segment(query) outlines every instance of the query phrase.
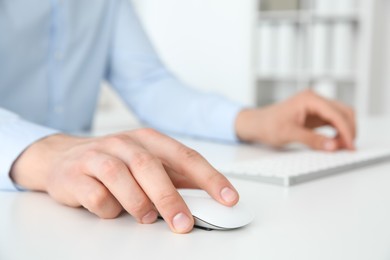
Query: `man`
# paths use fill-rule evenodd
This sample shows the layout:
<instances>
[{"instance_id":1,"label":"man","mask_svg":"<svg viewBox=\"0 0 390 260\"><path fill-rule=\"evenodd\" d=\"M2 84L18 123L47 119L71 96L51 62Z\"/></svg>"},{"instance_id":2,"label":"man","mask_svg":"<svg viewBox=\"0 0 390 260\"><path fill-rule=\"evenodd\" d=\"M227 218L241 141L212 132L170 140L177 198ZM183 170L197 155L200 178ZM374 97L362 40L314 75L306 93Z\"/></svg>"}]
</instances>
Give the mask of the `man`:
<instances>
[{"instance_id":1,"label":"man","mask_svg":"<svg viewBox=\"0 0 390 260\"><path fill-rule=\"evenodd\" d=\"M326 100L309 91L303 92L283 103L265 108L245 108L218 96L196 92L179 81L162 65L142 29L131 4L128 0L53 0L49 1L3 0L0 4L0 166L0 187L4 190L17 188L46 192L59 202L74 207L82 206L102 218L114 218L125 210L141 223L154 223L159 212L174 232L185 233L192 229L193 220L187 207L177 192L176 187L200 188L205 190L217 201L228 206L234 206L239 200L238 193L226 178L215 170L201 155L153 129L143 129L94 138L83 138L70 134L89 131L101 80L108 80L131 109L147 124L160 130L230 141L260 142L278 147L291 142L301 142L315 149L331 151L354 148L355 126L353 110L335 101ZM338 134L335 138L327 138L314 133L311 129L328 124L334 127Z\"/></svg>"}]
</instances>

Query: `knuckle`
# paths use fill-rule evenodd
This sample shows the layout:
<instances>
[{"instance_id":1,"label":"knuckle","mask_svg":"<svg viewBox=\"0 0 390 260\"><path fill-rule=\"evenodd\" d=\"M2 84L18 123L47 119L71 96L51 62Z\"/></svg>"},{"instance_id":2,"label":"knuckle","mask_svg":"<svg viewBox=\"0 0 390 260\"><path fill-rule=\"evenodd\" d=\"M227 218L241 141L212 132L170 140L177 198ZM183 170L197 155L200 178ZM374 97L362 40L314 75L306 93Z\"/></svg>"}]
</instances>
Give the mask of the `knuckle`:
<instances>
[{"instance_id":1,"label":"knuckle","mask_svg":"<svg viewBox=\"0 0 390 260\"><path fill-rule=\"evenodd\" d=\"M129 137L126 134L120 133L118 134L117 134L105 137L103 143L104 146L120 146L127 143L129 141Z\"/></svg>"},{"instance_id":2,"label":"knuckle","mask_svg":"<svg viewBox=\"0 0 390 260\"><path fill-rule=\"evenodd\" d=\"M143 216L145 211L150 208L150 203L148 199L144 198L142 199L140 199L133 203L128 207L128 210L130 214L136 217L141 217Z\"/></svg>"},{"instance_id":3,"label":"knuckle","mask_svg":"<svg viewBox=\"0 0 390 260\"><path fill-rule=\"evenodd\" d=\"M317 94L314 90L310 89L303 90L301 98L305 101L308 102L316 102L320 101L320 102L324 101L324 99L321 95Z\"/></svg>"},{"instance_id":4,"label":"knuckle","mask_svg":"<svg viewBox=\"0 0 390 260\"><path fill-rule=\"evenodd\" d=\"M140 128L142 129L135 130L138 135L146 137L155 137L160 135L160 133L156 130L152 128Z\"/></svg>"},{"instance_id":5,"label":"knuckle","mask_svg":"<svg viewBox=\"0 0 390 260\"><path fill-rule=\"evenodd\" d=\"M96 147L88 147L88 149L84 152L83 156L83 160L81 161L88 161L93 159L98 156L100 152L98 150Z\"/></svg>"},{"instance_id":6,"label":"knuckle","mask_svg":"<svg viewBox=\"0 0 390 260\"><path fill-rule=\"evenodd\" d=\"M291 104L295 107L299 107L303 104L306 103L311 100L316 96L315 92L311 89L307 88L297 93L299 94L293 96L289 101L293 103Z\"/></svg>"},{"instance_id":7,"label":"knuckle","mask_svg":"<svg viewBox=\"0 0 390 260\"><path fill-rule=\"evenodd\" d=\"M148 153L144 152L139 152L134 154L132 159L131 162L131 166L137 168L143 169L148 167L155 162L156 162L156 158L152 155Z\"/></svg>"},{"instance_id":8,"label":"knuckle","mask_svg":"<svg viewBox=\"0 0 390 260\"><path fill-rule=\"evenodd\" d=\"M98 157L100 153L98 149L94 147L89 147L83 154L81 157L76 160L74 165L73 166L73 172L88 172L89 170L89 162L93 161L96 157Z\"/></svg>"},{"instance_id":9,"label":"knuckle","mask_svg":"<svg viewBox=\"0 0 390 260\"><path fill-rule=\"evenodd\" d=\"M315 96L316 94L312 89L306 88L308 89L303 90L302 93L303 96L307 96L312 97L310 96Z\"/></svg>"},{"instance_id":10,"label":"knuckle","mask_svg":"<svg viewBox=\"0 0 390 260\"><path fill-rule=\"evenodd\" d=\"M156 201L154 202L162 208L166 208L170 206L170 205L174 205L177 202L178 198L179 195L173 191L165 193L162 193L158 196Z\"/></svg>"},{"instance_id":11,"label":"knuckle","mask_svg":"<svg viewBox=\"0 0 390 260\"><path fill-rule=\"evenodd\" d=\"M183 158L183 159L187 161L200 160L202 157L200 153L193 149L189 148L185 146L180 146L179 149L179 153Z\"/></svg>"},{"instance_id":12,"label":"knuckle","mask_svg":"<svg viewBox=\"0 0 390 260\"><path fill-rule=\"evenodd\" d=\"M118 174L123 168L122 162L119 161L119 160L112 158L108 158L104 160L103 160L100 165L100 169L102 176L101 176L104 180L112 183L113 182L117 179Z\"/></svg>"},{"instance_id":13,"label":"knuckle","mask_svg":"<svg viewBox=\"0 0 390 260\"><path fill-rule=\"evenodd\" d=\"M97 188L93 190L93 191L89 193L86 199L86 208L95 213L100 211L105 205L108 201L110 195L109 194L108 190L102 187L103 188Z\"/></svg>"}]
</instances>

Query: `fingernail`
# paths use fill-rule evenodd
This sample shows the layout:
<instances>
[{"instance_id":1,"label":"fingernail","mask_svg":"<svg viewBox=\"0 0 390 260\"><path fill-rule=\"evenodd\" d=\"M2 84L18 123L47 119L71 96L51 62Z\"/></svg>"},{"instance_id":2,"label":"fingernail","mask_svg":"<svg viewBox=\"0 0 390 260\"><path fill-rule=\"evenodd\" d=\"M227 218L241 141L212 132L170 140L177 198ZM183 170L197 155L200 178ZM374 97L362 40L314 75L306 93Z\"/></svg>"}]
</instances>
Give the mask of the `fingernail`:
<instances>
[{"instance_id":1,"label":"fingernail","mask_svg":"<svg viewBox=\"0 0 390 260\"><path fill-rule=\"evenodd\" d=\"M228 203L234 202L237 198L237 193L230 188L228 187L224 187L226 188L223 188L221 192L221 196L224 201Z\"/></svg>"},{"instance_id":2,"label":"fingernail","mask_svg":"<svg viewBox=\"0 0 390 260\"><path fill-rule=\"evenodd\" d=\"M173 225L176 231L182 233L180 232L185 232L189 230L191 228L192 222L188 216L186 214L182 213L178 213L173 219Z\"/></svg>"},{"instance_id":3,"label":"fingernail","mask_svg":"<svg viewBox=\"0 0 390 260\"><path fill-rule=\"evenodd\" d=\"M323 148L327 151L334 151L336 149L336 145L334 141L332 140L326 140L323 145Z\"/></svg>"},{"instance_id":4,"label":"fingernail","mask_svg":"<svg viewBox=\"0 0 390 260\"><path fill-rule=\"evenodd\" d=\"M153 210L152 210L146 214L142 219L143 220L141 220L143 224L150 224L155 222L157 218L157 212Z\"/></svg>"}]
</instances>

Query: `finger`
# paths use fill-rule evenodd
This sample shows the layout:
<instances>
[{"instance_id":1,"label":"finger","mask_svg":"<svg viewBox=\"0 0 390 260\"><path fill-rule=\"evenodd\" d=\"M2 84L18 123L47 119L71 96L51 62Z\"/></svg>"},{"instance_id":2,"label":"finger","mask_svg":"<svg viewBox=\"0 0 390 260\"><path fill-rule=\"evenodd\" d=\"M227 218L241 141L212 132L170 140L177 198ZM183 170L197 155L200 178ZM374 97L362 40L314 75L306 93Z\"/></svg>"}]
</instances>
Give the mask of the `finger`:
<instances>
[{"instance_id":1,"label":"finger","mask_svg":"<svg viewBox=\"0 0 390 260\"><path fill-rule=\"evenodd\" d=\"M196 151L187 147L175 140L169 137L154 131L138 132L139 140L145 146L147 150L152 151L155 156L161 159L166 166L172 169L177 173L181 174L193 182L197 186L206 191L216 200L224 205L231 206L235 205L239 199L238 193L230 182L220 173L214 168Z\"/></svg>"},{"instance_id":2,"label":"finger","mask_svg":"<svg viewBox=\"0 0 390 260\"><path fill-rule=\"evenodd\" d=\"M111 149L111 152L117 157L124 161L132 173L135 179L144 192L154 204L160 214L168 224L170 226L171 230L177 233L187 233L192 230L194 223L193 217L184 201L176 189L169 177L162 164L158 159L145 149L134 143L129 139L117 136L116 138L120 138L120 141L117 140L117 149Z\"/></svg>"},{"instance_id":3,"label":"finger","mask_svg":"<svg viewBox=\"0 0 390 260\"><path fill-rule=\"evenodd\" d=\"M349 149L348 146L340 136L341 135L336 135L334 138L335 142L337 142L339 149ZM356 149L354 148L352 149L350 150L352 150Z\"/></svg>"},{"instance_id":4,"label":"finger","mask_svg":"<svg viewBox=\"0 0 390 260\"><path fill-rule=\"evenodd\" d=\"M351 129L353 130L353 137L355 140L356 136L356 129L357 131L356 122L356 118L354 110L348 106L347 106L344 104L335 100L331 100L331 101L336 108L340 111L349 124Z\"/></svg>"},{"instance_id":5,"label":"finger","mask_svg":"<svg viewBox=\"0 0 390 260\"><path fill-rule=\"evenodd\" d=\"M199 189L201 188L192 181L183 175L176 172L168 167L164 166L164 167L166 171L170 177L174 186L177 188L195 189Z\"/></svg>"},{"instance_id":6,"label":"finger","mask_svg":"<svg viewBox=\"0 0 390 260\"><path fill-rule=\"evenodd\" d=\"M329 125L329 122L324 121L324 120L316 115L307 115L305 119L304 126L307 128L313 129L324 126Z\"/></svg>"},{"instance_id":7,"label":"finger","mask_svg":"<svg viewBox=\"0 0 390 260\"><path fill-rule=\"evenodd\" d=\"M332 103L335 109L337 109L340 114L344 117L346 121L350 126L350 127L353 131L352 134L354 140L356 137L356 125L355 116L353 110L347 106L339 102L331 100L327 101ZM330 124L329 122L325 121L316 115L307 115L306 121L305 123L305 127L312 129ZM333 139L338 143L339 150L340 149L344 149L344 148L348 149L348 146L342 138L338 135Z\"/></svg>"},{"instance_id":8,"label":"finger","mask_svg":"<svg viewBox=\"0 0 390 260\"><path fill-rule=\"evenodd\" d=\"M327 121L336 129L340 136L347 145L348 149L353 149L354 145L353 144L353 130L349 124L345 120L338 110L331 106L329 102L322 98L318 96L314 96L314 98L310 100L309 105L309 109L311 114L316 114L323 118L326 122Z\"/></svg>"},{"instance_id":9,"label":"finger","mask_svg":"<svg viewBox=\"0 0 390 260\"><path fill-rule=\"evenodd\" d=\"M101 218L108 219L114 218L118 216L121 212L123 208L120 204L108 190L100 182L95 179L91 177L86 175L78 176L77 181L73 183L72 187L75 191L73 193L79 203L85 208L96 215Z\"/></svg>"},{"instance_id":10,"label":"finger","mask_svg":"<svg viewBox=\"0 0 390 260\"><path fill-rule=\"evenodd\" d=\"M339 141L332 138L329 138L325 136L321 135L317 133L312 130L304 128L299 128L297 127L290 131L292 141L298 141L315 150L322 150L331 152L336 150L339 149L340 145Z\"/></svg>"},{"instance_id":11,"label":"finger","mask_svg":"<svg viewBox=\"0 0 390 260\"><path fill-rule=\"evenodd\" d=\"M119 202L129 214L135 217L136 220L141 223L148 224L155 222L158 215L152 203L135 180L124 162L117 158L106 154L98 153L89 158L86 165L87 173L100 181Z\"/></svg>"}]
</instances>

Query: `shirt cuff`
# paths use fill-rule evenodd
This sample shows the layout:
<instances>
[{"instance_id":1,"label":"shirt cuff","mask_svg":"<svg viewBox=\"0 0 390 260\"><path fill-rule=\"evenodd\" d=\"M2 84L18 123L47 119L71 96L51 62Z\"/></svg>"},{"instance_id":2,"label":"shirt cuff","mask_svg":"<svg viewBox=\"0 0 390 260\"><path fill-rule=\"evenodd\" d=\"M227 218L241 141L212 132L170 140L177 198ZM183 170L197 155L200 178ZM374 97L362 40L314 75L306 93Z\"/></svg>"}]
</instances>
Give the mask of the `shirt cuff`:
<instances>
[{"instance_id":1,"label":"shirt cuff","mask_svg":"<svg viewBox=\"0 0 390 260\"><path fill-rule=\"evenodd\" d=\"M19 119L15 119L8 122L2 122L0 125L0 138L1 142L0 153L0 190L6 190L13 191L20 190L20 188L14 184L10 177L10 171L14 162L25 149L33 143L47 136L55 134L60 131L38 125Z\"/></svg>"},{"instance_id":2,"label":"shirt cuff","mask_svg":"<svg viewBox=\"0 0 390 260\"><path fill-rule=\"evenodd\" d=\"M239 113L244 107L240 104L234 102L224 98L225 97L217 97L212 109L210 111L211 115L209 115L212 122L209 122L210 129L208 129L210 138L219 141L238 142L239 140L236 133L235 126L236 120Z\"/></svg>"}]
</instances>

